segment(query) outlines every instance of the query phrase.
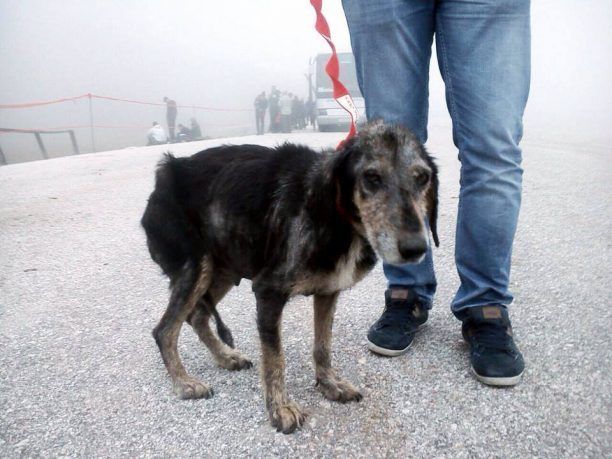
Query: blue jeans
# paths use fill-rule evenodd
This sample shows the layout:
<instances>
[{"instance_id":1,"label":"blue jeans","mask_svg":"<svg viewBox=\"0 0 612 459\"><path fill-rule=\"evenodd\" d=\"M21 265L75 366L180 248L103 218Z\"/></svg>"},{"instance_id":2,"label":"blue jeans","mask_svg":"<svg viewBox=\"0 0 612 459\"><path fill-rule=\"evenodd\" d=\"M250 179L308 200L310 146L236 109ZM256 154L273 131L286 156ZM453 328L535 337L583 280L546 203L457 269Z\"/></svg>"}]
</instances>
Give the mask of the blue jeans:
<instances>
[{"instance_id":1,"label":"blue jeans","mask_svg":"<svg viewBox=\"0 0 612 459\"><path fill-rule=\"evenodd\" d=\"M453 140L458 149L461 164L460 191L456 232L455 260L461 283L452 303L452 310L460 320L466 308L485 305L507 305L514 299L508 289L512 247L520 207L522 178L520 140L522 136L522 118L529 91L530 71L530 1L524 0L342 0L347 18L360 88L365 98L367 119L381 118L390 123L400 123L412 129L424 144L427 139L429 63L434 35L440 70L446 87L446 101L453 123ZM420 264L397 266L384 264L384 272L390 284L411 287L424 303L431 307L436 286L431 250Z\"/></svg>"}]
</instances>

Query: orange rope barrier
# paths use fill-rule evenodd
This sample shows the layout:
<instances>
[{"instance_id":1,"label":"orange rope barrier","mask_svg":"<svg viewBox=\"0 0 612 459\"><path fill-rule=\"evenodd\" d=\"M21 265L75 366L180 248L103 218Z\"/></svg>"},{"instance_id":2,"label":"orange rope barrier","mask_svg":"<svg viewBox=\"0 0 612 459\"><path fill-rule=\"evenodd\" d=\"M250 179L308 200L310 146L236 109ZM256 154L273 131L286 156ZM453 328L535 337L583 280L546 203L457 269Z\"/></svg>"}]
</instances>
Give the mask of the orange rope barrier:
<instances>
[{"instance_id":1,"label":"orange rope barrier","mask_svg":"<svg viewBox=\"0 0 612 459\"><path fill-rule=\"evenodd\" d=\"M143 130L149 129L152 125L92 125L94 126L86 125L75 125L71 126L60 126L56 127L34 128L22 129L24 128L0 128L0 133L4 132L5 133L13 132L17 133L22 132L28 132L32 131L47 132L63 131L77 129L88 129L92 128L111 129L136 129ZM204 123L200 123L201 126L209 127L232 128L251 126L246 124L226 124Z\"/></svg>"},{"instance_id":2,"label":"orange rope barrier","mask_svg":"<svg viewBox=\"0 0 612 459\"><path fill-rule=\"evenodd\" d=\"M0 109L14 109L29 108L54 104L70 101L74 101L85 98L99 99L145 105L158 106L165 106L165 103L152 102L129 99L125 99L108 96L97 95L89 93L73 97L69 97L45 101L32 102L16 104L0 104ZM186 108L197 109L207 111L245 112L250 112L254 109L242 109L224 108L203 106L193 104L195 105L178 105L179 108Z\"/></svg>"},{"instance_id":3,"label":"orange rope barrier","mask_svg":"<svg viewBox=\"0 0 612 459\"><path fill-rule=\"evenodd\" d=\"M88 97L88 94L84 94L79 96L71 97L56 99L48 101L33 102L17 104L0 104L0 109L11 109L28 108L47 105L60 103L70 101L75 101L79 99L86 98Z\"/></svg>"}]
</instances>

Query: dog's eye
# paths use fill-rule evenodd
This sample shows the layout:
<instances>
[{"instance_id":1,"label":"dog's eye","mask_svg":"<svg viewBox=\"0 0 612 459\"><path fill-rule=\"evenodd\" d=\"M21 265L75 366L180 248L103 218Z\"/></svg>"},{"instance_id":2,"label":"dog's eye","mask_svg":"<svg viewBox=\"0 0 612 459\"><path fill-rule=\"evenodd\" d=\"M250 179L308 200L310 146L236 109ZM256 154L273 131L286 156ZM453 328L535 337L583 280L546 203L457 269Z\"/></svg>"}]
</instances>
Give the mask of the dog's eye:
<instances>
[{"instance_id":1,"label":"dog's eye","mask_svg":"<svg viewBox=\"0 0 612 459\"><path fill-rule=\"evenodd\" d=\"M382 178L378 172L374 170L368 170L364 172L363 179L364 183L369 189L374 190L380 189L383 185L383 181Z\"/></svg>"},{"instance_id":2,"label":"dog's eye","mask_svg":"<svg viewBox=\"0 0 612 459\"><path fill-rule=\"evenodd\" d=\"M429 182L430 178L430 174L427 170L419 168L413 172L413 177L417 186L420 187L424 187Z\"/></svg>"}]
</instances>

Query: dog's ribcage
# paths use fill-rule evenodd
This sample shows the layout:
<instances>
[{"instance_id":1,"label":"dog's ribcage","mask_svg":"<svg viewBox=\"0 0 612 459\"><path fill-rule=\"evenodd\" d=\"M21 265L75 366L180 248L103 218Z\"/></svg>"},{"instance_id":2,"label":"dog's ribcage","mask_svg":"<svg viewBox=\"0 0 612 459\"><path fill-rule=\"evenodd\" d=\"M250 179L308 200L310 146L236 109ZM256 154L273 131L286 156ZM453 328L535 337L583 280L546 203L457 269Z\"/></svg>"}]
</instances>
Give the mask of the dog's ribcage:
<instances>
[{"instance_id":1,"label":"dog's ribcage","mask_svg":"<svg viewBox=\"0 0 612 459\"><path fill-rule=\"evenodd\" d=\"M333 271L329 272L315 272L301 267L301 262L309 249L318 250L309 246L312 242L308 240L308 236L304 236L299 219L296 219L292 227L289 239L288 256L288 263L295 276L295 281L291 293L292 295L317 293L328 294L350 288L362 279L369 270L359 268L358 263L361 258L365 243L360 237L354 237L347 253L339 258Z\"/></svg>"}]
</instances>

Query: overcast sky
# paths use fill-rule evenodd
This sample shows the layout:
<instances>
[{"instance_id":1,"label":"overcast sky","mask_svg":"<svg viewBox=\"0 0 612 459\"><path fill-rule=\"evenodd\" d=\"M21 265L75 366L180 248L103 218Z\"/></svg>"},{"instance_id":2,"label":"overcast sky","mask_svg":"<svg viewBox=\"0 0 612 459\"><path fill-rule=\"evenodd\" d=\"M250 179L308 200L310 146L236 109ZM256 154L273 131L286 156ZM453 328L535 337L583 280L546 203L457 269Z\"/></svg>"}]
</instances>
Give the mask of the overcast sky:
<instances>
[{"instance_id":1,"label":"overcast sky","mask_svg":"<svg viewBox=\"0 0 612 459\"><path fill-rule=\"evenodd\" d=\"M168 94L180 101L207 104L214 102L227 105L230 101L250 105L253 94L274 84L305 94L306 80L302 75L307 71L309 57L328 50L327 45L314 31L314 12L308 0L243 0L162 2L158 1L108 0L0 1L0 61L11 64L1 74L2 101L28 101L91 92L134 98L152 98L156 100ZM348 32L339 1L325 1L338 50L350 50Z\"/></svg>"},{"instance_id":2,"label":"overcast sky","mask_svg":"<svg viewBox=\"0 0 612 459\"><path fill-rule=\"evenodd\" d=\"M0 104L51 99L89 92L126 98L159 101L166 94L181 103L236 108L250 108L255 95L273 84L303 96L307 95L306 74L309 57L328 50L327 45L313 30L314 13L308 0L230 0L216 1L188 0L173 2L122 0L0 0ZM533 48L533 80L525 128L555 136L562 134L574 139L602 142L611 140L612 112L611 78L612 72L612 2L605 0L533 0L532 6ZM87 123L86 104L28 110L0 110L0 127L49 127ZM163 120L163 109L121 106L111 103L98 103L96 121L112 124L148 125L154 119ZM324 0L324 6L338 50L350 50L349 36L339 0ZM436 61L432 61L431 121L448 119ZM204 125L251 124L250 115L225 115L197 113ZM99 134L117 140L127 133L114 131Z\"/></svg>"}]
</instances>

